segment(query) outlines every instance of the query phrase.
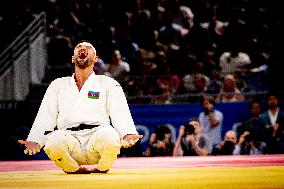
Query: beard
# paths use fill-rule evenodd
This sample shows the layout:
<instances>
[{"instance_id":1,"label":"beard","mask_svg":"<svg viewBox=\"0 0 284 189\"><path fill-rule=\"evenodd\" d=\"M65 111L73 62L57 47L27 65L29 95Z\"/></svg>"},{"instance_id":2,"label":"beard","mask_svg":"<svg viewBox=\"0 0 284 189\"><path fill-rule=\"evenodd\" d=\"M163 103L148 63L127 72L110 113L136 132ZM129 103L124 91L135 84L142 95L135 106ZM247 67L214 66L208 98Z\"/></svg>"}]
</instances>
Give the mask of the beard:
<instances>
[{"instance_id":1,"label":"beard","mask_svg":"<svg viewBox=\"0 0 284 189\"><path fill-rule=\"evenodd\" d=\"M269 104L268 107L270 109L275 109L279 106L278 105L273 103L274 104Z\"/></svg>"},{"instance_id":2,"label":"beard","mask_svg":"<svg viewBox=\"0 0 284 189\"><path fill-rule=\"evenodd\" d=\"M91 63L91 61L87 59L79 59L78 57L78 59L74 61L75 66L76 66L81 69L84 69L88 67Z\"/></svg>"}]
</instances>

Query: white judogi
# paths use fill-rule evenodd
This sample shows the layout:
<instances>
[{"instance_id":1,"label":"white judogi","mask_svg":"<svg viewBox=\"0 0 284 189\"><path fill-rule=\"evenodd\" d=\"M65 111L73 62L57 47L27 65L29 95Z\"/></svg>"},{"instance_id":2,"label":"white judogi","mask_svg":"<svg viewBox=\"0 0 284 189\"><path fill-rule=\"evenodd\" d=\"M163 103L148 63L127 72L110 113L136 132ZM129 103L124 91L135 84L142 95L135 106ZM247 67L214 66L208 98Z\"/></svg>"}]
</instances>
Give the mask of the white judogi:
<instances>
[{"instance_id":1,"label":"white judogi","mask_svg":"<svg viewBox=\"0 0 284 189\"><path fill-rule=\"evenodd\" d=\"M45 145L45 150L50 159L55 161L56 164L68 172L78 171L79 165L86 164L91 164L98 163L98 170L106 170L110 168L114 162L119 152L121 146L120 139L127 134L137 134L137 132L122 88L118 82L111 78L103 75L96 75L93 72L85 82L80 91L78 89L74 77L65 77L54 80L47 89L27 140L37 142L41 147ZM81 124L96 125L101 125L96 128L77 131L65 130L77 126ZM53 131L52 134L44 135L46 131ZM110 126L110 118L112 123L113 127ZM58 130L54 130L57 125Z\"/></svg>"}]
</instances>

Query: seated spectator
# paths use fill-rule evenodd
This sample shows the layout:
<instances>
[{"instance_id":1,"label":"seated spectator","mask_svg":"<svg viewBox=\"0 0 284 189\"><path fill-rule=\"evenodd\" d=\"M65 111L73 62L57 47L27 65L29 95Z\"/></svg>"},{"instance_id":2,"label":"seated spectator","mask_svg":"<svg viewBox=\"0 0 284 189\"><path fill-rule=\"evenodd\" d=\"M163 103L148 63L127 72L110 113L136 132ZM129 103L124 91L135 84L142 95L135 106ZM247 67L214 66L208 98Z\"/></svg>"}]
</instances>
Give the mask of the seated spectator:
<instances>
[{"instance_id":1,"label":"seated spectator","mask_svg":"<svg viewBox=\"0 0 284 189\"><path fill-rule=\"evenodd\" d=\"M207 87L210 82L210 79L206 76L202 74L198 73L196 73L195 75L194 73L193 82L195 88L194 92L197 93L206 93L207 91Z\"/></svg>"},{"instance_id":2,"label":"seated spectator","mask_svg":"<svg viewBox=\"0 0 284 189\"><path fill-rule=\"evenodd\" d=\"M240 137L238 143L235 148L234 153L234 155L250 155L259 154L263 154L266 144L263 142L259 141L255 134L253 134L248 131L244 131L244 132Z\"/></svg>"},{"instance_id":3,"label":"seated spectator","mask_svg":"<svg viewBox=\"0 0 284 189\"><path fill-rule=\"evenodd\" d=\"M232 128L236 131L238 139L245 131L248 131L253 134L257 136L259 136L261 133L264 126L260 118L261 112L261 102L257 100L253 100L250 104L250 108L251 116L250 118L244 121L237 124L235 124L235 128Z\"/></svg>"},{"instance_id":4,"label":"seated spectator","mask_svg":"<svg viewBox=\"0 0 284 189\"><path fill-rule=\"evenodd\" d=\"M245 100L245 98L241 93L239 89L237 87L236 80L234 76L230 74L226 74L228 75L225 75L222 86L220 92L219 96L217 96L216 101L219 103L224 103L237 102L241 102Z\"/></svg>"},{"instance_id":5,"label":"seated spectator","mask_svg":"<svg viewBox=\"0 0 284 189\"><path fill-rule=\"evenodd\" d=\"M98 60L94 66L94 72L98 75L103 75L106 71L107 73L108 67L108 66L104 61L104 60L99 57L98 56Z\"/></svg>"},{"instance_id":6,"label":"seated spectator","mask_svg":"<svg viewBox=\"0 0 284 189\"><path fill-rule=\"evenodd\" d=\"M192 74L188 74L183 77L182 82L183 87L182 89L182 93L192 93L196 94L201 93L205 93L207 90L207 86L209 85L210 81L210 79L206 76L202 74L198 73L194 73Z\"/></svg>"},{"instance_id":7,"label":"seated spectator","mask_svg":"<svg viewBox=\"0 0 284 189\"><path fill-rule=\"evenodd\" d=\"M173 152L174 143L172 141L172 137L171 130L165 125L158 125L154 133L152 133L150 137L148 146L145 153L145 156L172 156Z\"/></svg>"},{"instance_id":8,"label":"seated spectator","mask_svg":"<svg viewBox=\"0 0 284 189\"><path fill-rule=\"evenodd\" d=\"M123 61L121 58L121 55L119 50L114 50L112 56L112 61L108 68L108 72L104 72L106 73L104 74L114 78L119 82L122 84L127 80L126 76L130 71L130 67L128 63Z\"/></svg>"},{"instance_id":9,"label":"seated spectator","mask_svg":"<svg viewBox=\"0 0 284 189\"><path fill-rule=\"evenodd\" d=\"M49 37L48 39L49 39L47 43L48 57L48 61L49 65L55 66L59 66L59 67L70 64L70 60L67 58L72 56L73 48L71 40L71 38L64 34L64 30L65 32L63 25L60 23L51 28L53 29L53 36Z\"/></svg>"},{"instance_id":10,"label":"seated spectator","mask_svg":"<svg viewBox=\"0 0 284 189\"><path fill-rule=\"evenodd\" d=\"M190 103L196 103L200 101L200 95L201 95L207 92L207 89L210 83L210 79L206 76L200 73L195 73L191 74L188 74L184 76L182 80L181 93L190 94L188 101Z\"/></svg>"},{"instance_id":11,"label":"seated spectator","mask_svg":"<svg viewBox=\"0 0 284 189\"><path fill-rule=\"evenodd\" d=\"M260 101L256 100L253 100L250 105L251 117L247 120L244 121L237 124L234 124L233 129L236 131L238 139L238 143L236 146L234 153L236 155L244 155L259 154L263 154L266 146L266 144L263 139L263 135L267 135L264 132L264 126L260 118L261 112L261 105Z\"/></svg>"},{"instance_id":12,"label":"seated spectator","mask_svg":"<svg viewBox=\"0 0 284 189\"><path fill-rule=\"evenodd\" d=\"M208 87L207 93L214 94L218 94L220 92L222 84L222 78L221 78L219 73L217 71L213 71L210 76L210 85Z\"/></svg>"},{"instance_id":13,"label":"seated spectator","mask_svg":"<svg viewBox=\"0 0 284 189\"><path fill-rule=\"evenodd\" d=\"M254 56L252 58L252 63L248 66L243 74L244 78L247 80L248 88L249 91L264 91L268 90L268 75L270 67L271 57L270 53L266 52L265 50L261 51L262 50L258 51L258 50L252 54L254 54Z\"/></svg>"},{"instance_id":14,"label":"seated spectator","mask_svg":"<svg viewBox=\"0 0 284 189\"><path fill-rule=\"evenodd\" d=\"M250 64L251 62L249 55L243 52L241 52L236 48L234 46L230 52L224 52L220 57L219 61L219 65L221 69L221 73L228 74L234 74L238 72L242 72L243 67L246 65Z\"/></svg>"},{"instance_id":15,"label":"seated spectator","mask_svg":"<svg viewBox=\"0 0 284 189\"><path fill-rule=\"evenodd\" d=\"M176 94L180 85L180 80L179 76L175 74L171 74L170 71L167 71L167 75L165 75L161 76L157 79L156 84L157 89L160 89L160 91L156 91L156 92L161 92L156 95L160 95L158 97L154 99L153 103L161 103L168 104L172 102L171 100L172 96Z\"/></svg>"},{"instance_id":16,"label":"seated spectator","mask_svg":"<svg viewBox=\"0 0 284 189\"><path fill-rule=\"evenodd\" d=\"M225 134L224 140L213 150L212 155L233 155L235 150L235 147L237 143L237 136L236 132L232 130L228 130Z\"/></svg>"},{"instance_id":17,"label":"seated spectator","mask_svg":"<svg viewBox=\"0 0 284 189\"><path fill-rule=\"evenodd\" d=\"M179 131L178 137L175 144L173 152L174 157L175 156L205 156L210 154L212 150L212 144L209 138L204 134L202 134L200 123L198 119L192 118L194 119L189 120L187 124L185 125L181 125Z\"/></svg>"}]
</instances>

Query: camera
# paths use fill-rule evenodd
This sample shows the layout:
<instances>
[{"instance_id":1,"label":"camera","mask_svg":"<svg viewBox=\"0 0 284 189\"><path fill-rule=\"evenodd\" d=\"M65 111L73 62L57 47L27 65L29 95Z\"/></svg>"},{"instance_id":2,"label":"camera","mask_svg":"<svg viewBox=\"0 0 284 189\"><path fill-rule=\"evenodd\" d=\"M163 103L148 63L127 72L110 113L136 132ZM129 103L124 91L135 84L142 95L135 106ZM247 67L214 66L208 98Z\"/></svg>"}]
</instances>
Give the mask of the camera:
<instances>
[{"instance_id":1,"label":"camera","mask_svg":"<svg viewBox=\"0 0 284 189\"><path fill-rule=\"evenodd\" d=\"M161 140L160 141L164 140L165 134L171 133L171 130L165 125L158 125L156 128L155 132L157 135L157 140Z\"/></svg>"},{"instance_id":2,"label":"camera","mask_svg":"<svg viewBox=\"0 0 284 189\"><path fill-rule=\"evenodd\" d=\"M185 128L185 135L190 135L194 134L195 130L194 126L191 124L187 124Z\"/></svg>"},{"instance_id":3,"label":"camera","mask_svg":"<svg viewBox=\"0 0 284 189\"><path fill-rule=\"evenodd\" d=\"M246 135L245 138L245 142L252 142L253 141L253 137L250 133L249 135Z\"/></svg>"}]
</instances>

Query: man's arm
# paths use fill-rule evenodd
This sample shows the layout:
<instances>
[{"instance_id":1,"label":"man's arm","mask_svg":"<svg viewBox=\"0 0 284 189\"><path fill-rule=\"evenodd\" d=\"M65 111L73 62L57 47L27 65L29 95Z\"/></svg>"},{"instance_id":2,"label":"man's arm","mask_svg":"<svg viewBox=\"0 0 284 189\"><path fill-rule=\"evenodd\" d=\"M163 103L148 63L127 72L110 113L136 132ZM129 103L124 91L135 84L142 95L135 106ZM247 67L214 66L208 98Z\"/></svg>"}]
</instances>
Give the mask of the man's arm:
<instances>
[{"instance_id":1,"label":"man's arm","mask_svg":"<svg viewBox=\"0 0 284 189\"><path fill-rule=\"evenodd\" d=\"M183 151L181 147L181 141L183 136L185 132L185 126L183 125L181 125L179 129L179 132L178 137L175 143L173 151L173 156L181 156L183 155Z\"/></svg>"},{"instance_id":2,"label":"man's arm","mask_svg":"<svg viewBox=\"0 0 284 189\"><path fill-rule=\"evenodd\" d=\"M125 95L122 88L118 82L113 79L107 79L106 83L107 85L107 110L111 119L112 124L113 126L119 134L122 142L122 147L129 147L135 144L139 139L143 137L142 135L139 135L134 124Z\"/></svg>"},{"instance_id":3,"label":"man's arm","mask_svg":"<svg viewBox=\"0 0 284 189\"><path fill-rule=\"evenodd\" d=\"M193 136L191 136L190 140L192 145L192 149L195 151L198 156L206 156L211 153L212 149L212 144L210 140L207 137L201 136L202 137L198 140L204 140L203 143L204 143L203 146L199 146L196 142L197 139Z\"/></svg>"},{"instance_id":4,"label":"man's arm","mask_svg":"<svg viewBox=\"0 0 284 189\"><path fill-rule=\"evenodd\" d=\"M57 93L57 84L56 82L52 82L47 89L42 101L36 117L34 122L27 139L26 141L22 140L19 140L19 143L25 145L27 151L24 151L32 155L33 155L39 151L44 145L46 136L44 135L46 131L53 131L56 126L57 118L58 114Z\"/></svg>"},{"instance_id":5,"label":"man's arm","mask_svg":"<svg viewBox=\"0 0 284 189\"><path fill-rule=\"evenodd\" d=\"M205 149L201 148L196 144L192 144L192 148L196 153L198 156L205 156L209 154L209 152Z\"/></svg>"}]
</instances>

